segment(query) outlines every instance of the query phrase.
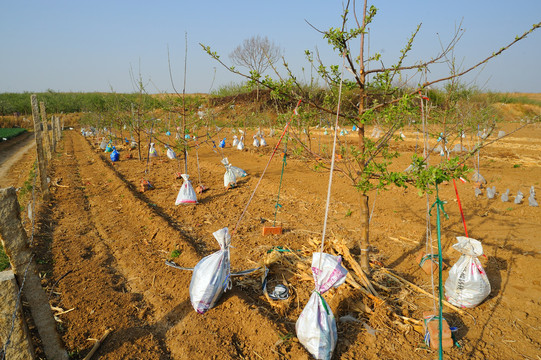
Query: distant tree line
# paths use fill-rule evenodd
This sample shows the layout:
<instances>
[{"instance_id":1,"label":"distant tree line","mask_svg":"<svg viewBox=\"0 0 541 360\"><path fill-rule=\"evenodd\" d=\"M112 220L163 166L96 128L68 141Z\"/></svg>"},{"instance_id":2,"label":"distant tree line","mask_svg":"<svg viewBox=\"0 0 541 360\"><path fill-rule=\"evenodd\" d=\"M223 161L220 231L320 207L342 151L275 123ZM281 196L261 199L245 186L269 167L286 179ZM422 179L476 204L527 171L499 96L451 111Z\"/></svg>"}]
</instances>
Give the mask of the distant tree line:
<instances>
[{"instance_id":1,"label":"distant tree line","mask_svg":"<svg viewBox=\"0 0 541 360\"><path fill-rule=\"evenodd\" d=\"M41 93L37 93L38 99L44 101L49 113L101 112L115 108L129 109L132 104L141 101L140 96L146 97L144 103L148 110L159 108L163 106L162 101L159 97L146 94L106 93L92 92L88 93L76 92L60 92L48 91ZM31 115L30 92L24 92L22 93L0 93L0 116L17 114L22 115Z\"/></svg>"}]
</instances>

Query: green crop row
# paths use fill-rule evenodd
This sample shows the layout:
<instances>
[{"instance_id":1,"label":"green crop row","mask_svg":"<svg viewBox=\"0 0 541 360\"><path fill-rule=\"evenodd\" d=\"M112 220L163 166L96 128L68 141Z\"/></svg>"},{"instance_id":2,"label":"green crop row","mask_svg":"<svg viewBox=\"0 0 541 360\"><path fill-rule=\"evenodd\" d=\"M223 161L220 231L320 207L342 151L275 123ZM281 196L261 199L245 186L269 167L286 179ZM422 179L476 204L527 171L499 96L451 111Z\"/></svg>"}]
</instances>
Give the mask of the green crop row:
<instances>
[{"instance_id":1,"label":"green crop row","mask_svg":"<svg viewBox=\"0 0 541 360\"><path fill-rule=\"evenodd\" d=\"M17 136L27 131L23 128L0 128L0 141L5 140L3 139L8 140Z\"/></svg>"}]
</instances>

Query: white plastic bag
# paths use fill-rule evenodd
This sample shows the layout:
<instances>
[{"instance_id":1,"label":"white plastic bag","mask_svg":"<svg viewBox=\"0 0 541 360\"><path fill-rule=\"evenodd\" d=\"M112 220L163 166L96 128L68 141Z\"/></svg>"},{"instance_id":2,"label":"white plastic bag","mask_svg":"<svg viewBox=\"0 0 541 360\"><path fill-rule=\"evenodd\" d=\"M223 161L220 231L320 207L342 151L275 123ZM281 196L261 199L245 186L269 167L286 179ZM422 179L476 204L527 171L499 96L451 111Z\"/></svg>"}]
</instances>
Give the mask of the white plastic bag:
<instances>
[{"instance_id":1,"label":"white plastic bag","mask_svg":"<svg viewBox=\"0 0 541 360\"><path fill-rule=\"evenodd\" d=\"M233 166L229 163L227 158L224 158L221 160L222 164L226 167L226 171L224 175L224 187L228 188L237 186L236 185L236 177L234 169L233 171Z\"/></svg>"},{"instance_id":2,"label":"white plastic bag","mask_svg":"<svg viewBox=\"0 0 541 360\"><path fill-rule=\"evenodd\" d=\"M167 147L167 157L170 159L176 159L176 155L174 151L174 150L169 147Z\"/></svg>"},{"instance_id":3,"label":"white plastic bag","mask_svg":"<svg viewBox=\"0 0 541 360\"><path fill-rule=\"evenodd\" d=\"M189 180L189 174L181 174L181 176L184 181L180 189L175 202L175 205L186 204L193 204L197 203L197 199L196 194L190 181Z\"/></svg>"},{"instance_id":4,"label":"white plastic bag","mask_svg":"<svg viewBox=\"0 0 541 360\"><path fill-rule=\"evenodd\" d=\"M235 135L233 136L232 147L236 147L237 146L239 141L237 136Z\"/></svg>"},{"instance_id":5,"label":"white plastic bag","mask_svg":"<svg viewBox=\"0 0 541 360\"><path fill-rule=\"evenodd\" d=\"M237 148L239 150L243 150L244 148L244 144L243 139L244 141L244 136L241 136L240 140L238 141Z\"/></svg>"},{"instance_id":6,"label":"white plastic bag","mask_svg":"<svg viewBox=\"0 0 541 360\"><path fill-rule=\"evenodd\" d=\"M246 177L247 175L246 171L238 167L230 165L230 167L234 174L237 179L242 177Z\"/></svg>"},{"instance_id":7,"label":"white plastic bag","mask_svg":"<svg viewBox=\"0 0 541 360\"><path fill-rule=\"evenodd\" d=\"M483 255L482 243L477 240L466 237L457 237L458 243L453 245L454 249L462 253L462 255L449 271L449 276L445 283L445 291L447 301L456 306L468 308L472 308L478 305L488 296L491 291L491 287L485 271L477 257Z\"/></svg>"},{"instance_id":8,"label":"white plastic bag","mask_svg":"<svg viewBox=\"0 0 541 360\"><path fill-rule=\"evenodd\" d=\"M213 235L220 245L220 250L202 259L194 268L189 290L191 303L193 307L198 313L203 314L216 304L223 292L230 288L230 254L229 249L231 238L227 226L213 233Z\"/></svg>"},{"instance_id":9,"label":"white plastic bag","mask_svg":"<svg viewBox=\"0 0 541 360\"><path fill-rule=\"evenodd\" d=\"M255 147L259 147L260 145L259 141L255 135L253 137L253 146Z\"/></svg>"},{"instance_id":10,"label":"white plastic bag","mask_svg":"<svg viewBox=\"0 0 541 360\"><path fill-rule=\"evenodd\" d=\"M261 135L260 145L263 146L267 146L267 143L264 137L262 136Z\"/></svg>"},{"instance_id":11,"label":"white plastic bag","mask_svg":"<svg viewBox=\"0 0 541 360\"><path fill-rule=\"evenodd\" d=\"M345 282L347 271L341 264L341 257L323 253L314 253L312 261L312 272L314 277L316 290L312 293L307 304L300 315L296 323L296 331L297 337L302 345L317 359L331 359L335 347L337 342L337 332L336 321L332 312L322 295L332 287L337 287Z\"/></svg>"},{"instance_id":12,"label":"white plastic bag","mask_svg":"<svg viewBox=\"0 0 541 360\"><path fill-rule=\"evenodd\" d=\"M150 143L149 156L150 157L158 157L158 154L154 146L154 143Z\"/></svg>"},{"instance_id":13,"label":"white plastic bag","mask_svg":"<svg viewBox=\"0 0 541 360\"><path fill-rule=\"evenodd\" d=\"M104 137L100 144L100 149L105 150L106 146L107 146L107 142L105 138Z\"/></svg>"}]
</instances>

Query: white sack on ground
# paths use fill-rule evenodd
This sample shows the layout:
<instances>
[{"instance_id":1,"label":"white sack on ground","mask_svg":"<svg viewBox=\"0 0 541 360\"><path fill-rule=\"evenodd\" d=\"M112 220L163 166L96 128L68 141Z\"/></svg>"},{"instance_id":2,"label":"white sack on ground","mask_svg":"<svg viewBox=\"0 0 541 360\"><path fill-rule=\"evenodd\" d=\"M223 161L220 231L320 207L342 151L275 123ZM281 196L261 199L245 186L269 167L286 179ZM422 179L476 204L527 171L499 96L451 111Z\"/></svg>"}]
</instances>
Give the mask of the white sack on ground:
<instances>
[{"instance_id":1,"label":"white sack on ground","mask_svg":"<svg viewBox=\"0 0 541 360\"><path fill-rule=\"evenodd\" d=\"M259 141L255 135L253 137L253 146L255 147L259 147L260 145Z\"/></svg>"},{"instance_id":2,"label":"white sack on ground","mask_svg":"<svg viewBox=\"0 0 541 360\"><path fill-rule=\"evenodd\" d=\"M244 141L244 136L241 136L240 140L238 141L237 148L239 150L243 150L244 148L244 144L243 139Z\"/></svg>"},{"instance_id":3,"label":"white sack on ground","mask_svg":"<svg viewBox=\"0 0 541 360\"><path fill-rule=\"evenodd\" d=\"M224 175L224 187L228 188L237 186L236 185L236 180L237 178L233 169L232 165L229 163L227 158L225 158L221 160L222 164L226 167L226 171Z\"/></svg>"},{"instance_id":4,"label":"white sack on ground","mask_svg":"<svg viewBox=\"0 0 541 360\"><path fill-rule=\"evenodd\" d=\"M213 235L220 245L220 250L202 259L194 268L189 290L191 303L193 307L198 313L202 314L214 306L221 296L230 286L230 256L229 249L231 238L227 226L213 233Z\"/></svg>"},{"instance_id":5,"label":"white sack on ground","mask_svg":"<svg viewBox=\"0 0 541 360\"><path fill-rule=\"evenodd\" d=\"M461 236L457 238L458 243L454 244L453 248L463 254L449 271L449 276L445 283L445 292L447 301L454 305L459 307L472 308L478 305L489 295L491 288L488 278L477 256L483 255L483 249L480 241L470 238Z\"/></svg>"},{"instance_id":6,"label":"white sack on ground","mask_svg":"<svg viewBox=\"0 0 541 360\"><path fill-rule=\"evenodd\" d=\"M235 135L233 136L232 147L236 147L237 146L239 141L237 136Z\"/></svg>"},{"instance_id":7,"label":"white sack on ground","mask_svg":"<svg viewBox=\"0 0 541 360\"><path fill-rule=\"evenodd\" d=\"M485 184L487 183L484 177L478 172L474 172L474 174L472 174L472 178L471 179L472 182Z\"/></svg>"},{"instance_id":8,"label":"white sack on ground","mask_svg":"<svg viewBox=\"0 0 541 360\"><path fill-rule=\"evenodd\" d=\"M331 255L324 253L314 253L312 261L312 272L314 277L316 290L312 293L307 304L300 315L296 323L296 331L297 337L302 345L317 359L331 359L335 347L337 342L337 332L336 321L332 312L322 295L332 287L337 287L345 282L347 271L341 264L341 257Z\"/></svg>"},{"instance_id":9,"label":"white sack on ground","mask_svg":"<svg viewBox=\"0 0 541 360\"><path fill-rule=\"evenodd\" d=\"M260 144L262 146L267 146L267 143L264 137L262 136L261 135Z\"/></svg>"},{"instance_id":10,"label":"white sack on ground","mask_svg":"<svg viewBox=\"0 0 541 360\"><path fill-rule=\"evenodd\" d=\"M181 174L181 176L184 181L180 189L175 202L175 205L186 204L193 204L197 203L197 199L196 194L190 181L189 180L189 174Z\"/></svg>"}]
</instances>

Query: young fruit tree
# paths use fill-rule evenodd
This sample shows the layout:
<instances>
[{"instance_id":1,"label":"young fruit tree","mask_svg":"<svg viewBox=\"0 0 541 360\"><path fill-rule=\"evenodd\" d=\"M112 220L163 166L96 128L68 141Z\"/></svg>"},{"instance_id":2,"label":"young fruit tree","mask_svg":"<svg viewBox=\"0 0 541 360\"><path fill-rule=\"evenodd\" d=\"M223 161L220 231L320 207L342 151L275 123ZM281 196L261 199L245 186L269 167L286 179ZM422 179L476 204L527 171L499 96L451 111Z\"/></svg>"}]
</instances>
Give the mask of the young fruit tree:
<instances>
[{"instance_id":1,"label":"young fruit tree","mask_svg":"<svg viewBox=\"0 0 541 360\"><path fill-rule=\"evenodd\" d=\"M405 186L411 184L421 191L430 193L438 183L463 176L468 169L464 164L464 160L475 152L479 147L459 157L443 159L439 164L427 166L427 154L423 157L413 156L412 171L390 171L390 163L399 154L390 147L391 142L397 139L395 135L411 117L421 116L418 104L429 86L459 78L493 59L540 27L541 23L535 24L527 31L497 51L462 70L452 72L447 76L433 79L429 78L430 71L435 65L452 62L452 53L461 38L463 29L456 30L448 44L442 44L441 50L428 60L409 64L407 57L421 28L421 24L416 27L393 65L383 64L381 54L376 53L368 56L365 50L368 25L376 18L377 10L375 6L368 7L368 0L363 1L361 10L357 9L355 1L348 0L345 4L340 26L326 30L320 30L311 25L315 30L320 32L340 58L343 65L327 65L322 62L317 52L305 51L307 59L325 85L320 89L300 83L284 59L284 66L287 76L282 76L275 69L277 80L253 70L246 74L224 63L218 54L205 45L200 44L209 55L230 71L270 90L276 98L292 102L300 98L313 110L331 115L337 113L343 124L354 126L357 132L356 145L341 146L348 157L334 168L347 176L360 195L360 235L358 241L360 252L360 264L364 272L369 273L369 192L373 190L384 190L388 185ZM366 124L372 123L385 124L386 129L379 138L373 139L366 134ZM322 157L315 153L296 136L306 152L318 158ZM321 166L328 167L329 163L321 162ZM349 78L341 76L347 71ZM338 103L339 93L342 100Z\"/></svg>"}]
</instances>

